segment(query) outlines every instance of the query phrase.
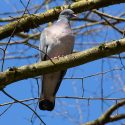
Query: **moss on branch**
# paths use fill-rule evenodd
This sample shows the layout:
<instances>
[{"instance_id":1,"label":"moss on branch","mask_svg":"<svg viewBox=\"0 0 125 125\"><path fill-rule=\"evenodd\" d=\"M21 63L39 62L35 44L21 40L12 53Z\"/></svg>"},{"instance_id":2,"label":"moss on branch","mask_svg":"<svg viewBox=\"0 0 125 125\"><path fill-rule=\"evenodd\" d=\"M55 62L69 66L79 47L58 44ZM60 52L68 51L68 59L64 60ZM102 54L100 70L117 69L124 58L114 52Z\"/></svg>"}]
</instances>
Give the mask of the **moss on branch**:
<instances>
[{"instance_id":1,"label":"moss on branch","mask_svg":"<svg viewBox=\"0 0 125 125\"><path fill-rule=\"evenodd\" d=\"M40 25L54 20L57 19L58 16L61 11L65 8L69 8L75 11L75 13L79 13L93 9L96 9L109 6L111 5L123 3L125 2L125 0L80 0L81 1L77 0L79 2L75 2L70 5L60 6L54 8L45 12L46 13L37 14L25 15L18 19L18 20L5 25L5 26L0 27L0 39L2 39L6 38L15 34L23 31L26 32L30 30L28 29L32 29L38 27Z\"/></svg>"},{"instance_id":2,"label":"moss on branch","mask_svg":"<svg viewBox=\"0 0 125 125\"><path fill-rule=\"evenodd\" d=\"M0 73L0 87L1 89L10 84L17 81L25 79L30 78L41 75L60 70L64 70L73 67L83 64L99 59L106 57L123 52L125 51L125 39L121 39L116 41L115 41L99 45L100 46L94 47L93 48L80 52L71 54L64 57L60 57L59 59L53 59L48 61L44 61L30 65L23 66L18 68L17 67L11 68L6 71Z\"/></svg>"}]
</instances>

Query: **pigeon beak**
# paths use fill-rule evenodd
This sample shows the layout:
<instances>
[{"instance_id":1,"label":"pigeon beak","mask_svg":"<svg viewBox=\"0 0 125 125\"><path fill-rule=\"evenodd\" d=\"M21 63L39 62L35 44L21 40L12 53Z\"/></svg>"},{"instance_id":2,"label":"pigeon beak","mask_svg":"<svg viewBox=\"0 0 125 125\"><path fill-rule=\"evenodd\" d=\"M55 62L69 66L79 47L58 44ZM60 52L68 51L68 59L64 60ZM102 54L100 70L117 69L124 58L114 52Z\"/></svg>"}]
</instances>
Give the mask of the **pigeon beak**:
<instances>
[{"instance_id":1,"label":"pigeon beak","mask_svg":"<svg viewBox=\"0 0 125 125\"><path fill-rule=\"evenodd\" d=\"M76 14L72 14L72 17L73 19L78 17Z\"/></svg>"}]
</instances>

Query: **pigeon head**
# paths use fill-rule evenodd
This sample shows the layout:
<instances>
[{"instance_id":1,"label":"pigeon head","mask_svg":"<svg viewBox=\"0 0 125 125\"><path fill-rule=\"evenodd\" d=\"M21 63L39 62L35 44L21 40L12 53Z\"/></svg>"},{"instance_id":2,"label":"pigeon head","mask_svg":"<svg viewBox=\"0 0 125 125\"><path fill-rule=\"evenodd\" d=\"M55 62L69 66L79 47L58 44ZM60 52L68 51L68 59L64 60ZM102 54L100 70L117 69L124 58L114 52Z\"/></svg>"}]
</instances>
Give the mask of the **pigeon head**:
<instances>
[{"instance_id":1,"label":"pigeon head","mask_svg":"<svg viewBox=\"0 0 125 125\"><path fill-rule=\"evenodd\" d=\"M74 17L76 17L76 16L72 10L70 9L66 9L64 10L60 13L59 18L65 18L70 19Z\"/></svg>"}]
</instances>

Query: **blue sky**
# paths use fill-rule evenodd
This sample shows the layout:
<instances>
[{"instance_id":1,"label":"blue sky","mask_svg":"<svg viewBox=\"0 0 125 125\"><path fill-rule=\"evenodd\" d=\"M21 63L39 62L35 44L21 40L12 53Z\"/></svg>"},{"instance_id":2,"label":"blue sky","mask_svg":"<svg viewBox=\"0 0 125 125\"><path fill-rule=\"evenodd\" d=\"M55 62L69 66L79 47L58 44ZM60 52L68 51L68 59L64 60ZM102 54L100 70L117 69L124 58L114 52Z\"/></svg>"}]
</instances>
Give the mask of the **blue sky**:
<instances>
[{"instance_id":1,"label":"blue sky","mask_svg":"<svg viewBox=\"0 0 125 125\"><path fill-rule=\"evenodd\" d=\"M93 120L97 118L108 109L111 105L115 104L115 101L111 101L93 100L85 100L57 98L56 101L56 105L54 111L50 112L45 111L41 111L37 108L37 112L45 123L48 125L59 125L57 124L64 125L62 124L69 125L78 125L78 124ZM125 97L124 83L125 77L124 79L125 71L123 70L117 70L103 75L99 75L83 79L84 93L84 97L89 98L97 98L101 97L102 89L103 85L103 97L112 98L120 98ZM89 76L100 72L104 72L110 70L114 68L122 67L120 59L114 59L106 58L102 60L102 59L88 63L87 64L75 67L68 70L65 78L74 77L76 78ZM12 124L19 125L31 125L31 118L33 121L33 125L37 125L40 124L39 119L34 116L32 112L26 107L20 104L13 104L7 111L7 112L0 117L0 121L1 125L8 125ZM80 46L75 45L74 49L78 51L82 51L93 46L90 45L88 46L83 43L86 42L95 42L100 43L117 39L122 38L122 35L121 35L110 27L104 27L100 31L89 34L79 35L76 36L76 43L78 42L84 44ZM22 80L7 86L5 89L7 92L15 98L21 100L31 98L38 97L38 86L36 80L33 78L29 78L31 79ZM56 96L75 96L82 97L83 91L82 85L82 81L77 79L64 79L58 92ZM38 51L27 46L23 45L13 45L8 47L7 52L10 56L26 56L36 54L38 54ZM8 0L0 1L0 5L2 5L0 9L0 18L6 18L10 16L6 15L2 15L1 13L11 12L15 12L15 11L24 9L20 1L11 0L11 2ZM39 59L35 58L31 58L29 59L16 59L6 60L4 64L4 70L10 67L16 66L17 67L34 63ZM103 9L103 11L109 14L116 15L118 16L120 13L124 12L125 4L120 4L122 5L117 5L108 7ZM0 96L1 97L0 104L1 104L13 101L13 100L4 95L1 91ZM57 1L53 2L47 8L52 8L55 6L63 5L63 1ZM29 8L39 4L43 2L42 0L32 0L29 6ZM87 22L73 22L72 25L74 28L79 25L79 26L83 24L87 24ZM44 25L41 25L39 29L34 30L30 30L29 33L38 32L42 32ZM34 108L36 107L37 100L36 101L32 101L25 103ZM98 25L84 28L81 32L84 32L88 30L96 28ZM4 106L0 108L0 114L5 110L8 106ZM12 40L13 41L21 40L21 38L13 37ZM33 44L38 45L39 41L34 42L33 40L29 41ZM47 6L38 11L39 13L44 11ZM83 17L87 13L83 13L79 16ZM124 23L118 26L120 27L124 27ZM23 0L26 6L27 0ZM0 51L1 58L3 54L1 50ZM17 14L12 14L13 17L17 16ZM22 51L24 53L16 53L16 52ZM116 122L115 125L119 125L119 122ZM0 23L0 25L4 25L6 23ZM4 42L8 40L8 38L3 40ZM92 18L96 18L95 14ZM124 60L121 61L125 64ZM0 46L3 48L6 46ZM0 66L3 64L0 62ZM120 113L123 110L119 110ZM15 53L14 55L11 53ZM125 123L125 121L121 122ZM121 55L124 56L124 54ZM111 124L114 125L114 123Z\"/></svg>"}]
</instances>

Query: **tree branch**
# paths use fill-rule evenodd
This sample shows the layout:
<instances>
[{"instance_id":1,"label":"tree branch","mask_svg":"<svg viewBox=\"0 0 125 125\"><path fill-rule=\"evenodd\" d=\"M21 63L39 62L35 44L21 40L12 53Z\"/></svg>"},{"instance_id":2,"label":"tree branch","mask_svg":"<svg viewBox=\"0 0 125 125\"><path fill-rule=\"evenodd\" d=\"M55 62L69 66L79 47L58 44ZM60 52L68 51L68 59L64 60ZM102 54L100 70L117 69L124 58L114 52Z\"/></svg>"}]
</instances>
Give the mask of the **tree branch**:
<instances>
[{"instance_id":1,"label":"tree branch","mask_svg":"<svg viewBox=\"0 0 125 125\"><path fill-rule=\"evenodd\" d=\"M120 53L125 51L125 39L121 39L119 40L103 44L99 45L101 46L94 47L85 51L80 52L71 54L64 57L61 57L57 59L47 60L49 61L44 61L30 65L23 66L18 68L14 67L9 69L5 71L0 73L0 87L1 89L5 87L5 86L17 81L22 80L28 78L30 78L41 75L53 72L60 70L64 70L72 67L87 63L95 60L100 59L104 57L111 56L111 55Z\"/></svg>"},{"instance_id":2,"label":"tree branch","mask_svg":"<svg viewBox=\"0 0 125 125\"><path fill-rule=\"evenodd\" d=\"M103 124L111 122L116 121L121 119L125 119L125 114L120 114L111 116L113 112L122 106L125 105L125 100L124 100L120 102L119 102L116 104L110 107L102 116L95 120L91 122L86 123L85 125L105 125Z\"/></svg>"},{"instance_id":3,"label":"tree branch","mask_svg":"<svg viewBox=\"0 0 125 125\"><path fill-rule=\"evenodd\" d=\"M78 13L86 11L93 9L95 9L108 6L111 5L123 3L125 2L125 0L80 0L82 1L75 2L70 5L68 5L56 7L53 9L47 11L47 12L40 14L25 15L17 20L17 21L12 22L2 27L0 27L0 39L3 39L9 37L13 31L14 31L14 34L16 34L22 31L26 32L30 29L38 27L40 25L48 22L57 19L58 16L61 11L65 8L69 8L75 11L75 13ZM16 27L16 29L14 28ZM14 30L15 29L15 32Z\"/></svg>"}]
</instances>

